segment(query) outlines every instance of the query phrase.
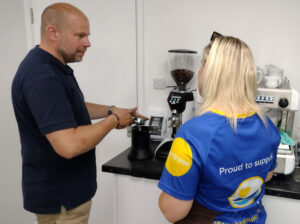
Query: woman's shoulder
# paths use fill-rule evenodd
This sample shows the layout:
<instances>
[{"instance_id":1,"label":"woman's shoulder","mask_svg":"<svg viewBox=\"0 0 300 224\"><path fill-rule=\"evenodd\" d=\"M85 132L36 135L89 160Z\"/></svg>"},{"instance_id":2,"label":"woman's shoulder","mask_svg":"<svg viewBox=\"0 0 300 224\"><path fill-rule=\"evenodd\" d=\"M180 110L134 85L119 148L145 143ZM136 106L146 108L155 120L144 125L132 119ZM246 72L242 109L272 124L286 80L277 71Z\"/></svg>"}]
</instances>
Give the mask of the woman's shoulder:
<instances>
[{"instance_id":1,"label":"woman's shoulder","mask_svg":"<svg viewBox=\"0 0 300 224\"><path fill-rule=\"evenodd\" d=\"M211 112L207 112L203 114L202 114L191 119L185 122L183 125L184 126L190 127L191 126L199 126L201 123L201 126L205 126L222 124L227 120L223 117Z\"/></svg>"},{"instance_id":2,"label":"woman's shoulder","mask_svg":"<svg viewBox=\"0 0 300 224\"><path fill-rule=\"evenodd\" d=\"M212 134L216 131L229 124L228 123L224 118L213 113L207 112L207 113L197 116L187 121L180 127L179 132L181 133L185 133L185 135L191 135L196 134L197 136L202 135L207 135L207 136Z\"/></svg>"}]
</instances>

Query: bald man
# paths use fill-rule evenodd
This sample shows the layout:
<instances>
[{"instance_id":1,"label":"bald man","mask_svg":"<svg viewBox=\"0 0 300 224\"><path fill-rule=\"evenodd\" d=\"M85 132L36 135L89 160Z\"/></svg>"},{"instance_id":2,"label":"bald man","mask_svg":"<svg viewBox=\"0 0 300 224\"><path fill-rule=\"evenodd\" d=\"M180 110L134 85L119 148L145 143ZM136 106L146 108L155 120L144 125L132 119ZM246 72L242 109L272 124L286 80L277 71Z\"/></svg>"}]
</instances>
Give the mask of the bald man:
<instances>
[{"instance_id":1,"label":"bald man","mask_svg":"<svg viewBox=\"0 0 300 224\"><path fill-rule=\"evenodd\" d=\"M69 4L59 3L48 6L42 14L41 31L41 43L30 51L21 63L15 76L12 86L12 97L15 115L18 124L21 143L21 149L23 162L22 167L22 183L24 203L24 208L29 211L35 213L39 224L48 223L55 223L59 220L66 220L62 223L88 223L88 219L91 205L91 200L97 189L95 147L113 128L121 129L131 124L133 117L147 118L137 113L136 108L128 109L116 108L118 107L86 103L74 76L73 71L66 63L80 62L90 44L89 39L90 32L88 18L77 8ZM101 119L99 122L92 124L90 119Z\"/></svg>"}]
</instances>

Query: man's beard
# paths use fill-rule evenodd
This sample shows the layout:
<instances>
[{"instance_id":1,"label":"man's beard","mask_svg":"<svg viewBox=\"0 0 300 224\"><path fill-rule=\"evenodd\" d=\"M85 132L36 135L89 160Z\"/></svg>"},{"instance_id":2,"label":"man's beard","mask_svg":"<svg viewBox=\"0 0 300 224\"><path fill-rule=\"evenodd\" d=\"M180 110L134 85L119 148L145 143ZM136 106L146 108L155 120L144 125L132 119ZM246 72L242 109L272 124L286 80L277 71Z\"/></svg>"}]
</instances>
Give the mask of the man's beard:
<instances>
[{"instance_id":1,"label":"man's beard","mask_svg":"<svg viewBox=\"0 0 300 224\"><path fill-rule=\"evenodd\" d=\"M79 62L82 61L83 57L84 54L80 55L77 54L83 51L80 51L76 50L74 53L70 54L66 53L63 49L60 49L60 53L65 63Z\"/></svg>"}]
</instances>

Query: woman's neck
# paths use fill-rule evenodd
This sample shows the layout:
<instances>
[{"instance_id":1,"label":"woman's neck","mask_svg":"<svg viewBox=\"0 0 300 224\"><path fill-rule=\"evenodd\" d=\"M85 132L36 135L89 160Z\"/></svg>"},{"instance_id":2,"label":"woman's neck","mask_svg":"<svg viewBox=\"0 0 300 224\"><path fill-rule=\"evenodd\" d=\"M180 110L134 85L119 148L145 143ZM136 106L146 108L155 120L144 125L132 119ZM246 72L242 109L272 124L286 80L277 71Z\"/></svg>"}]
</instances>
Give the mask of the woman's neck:
<instances>
[{"instance_id":1,"label":"woman's neck","mask_svg":"<svg viewBox=\"0 0 300 224\"><path fill-rule=\"evenodd\" d=\"M239 107L235 106L231 107L224 105L215 104L213 105L208 109L213 110L220 111L224 113L225 114L233 115L236 114L246 114L254 112L249 109L250 108L243 107Z\"/></svg>"}]
</instances>

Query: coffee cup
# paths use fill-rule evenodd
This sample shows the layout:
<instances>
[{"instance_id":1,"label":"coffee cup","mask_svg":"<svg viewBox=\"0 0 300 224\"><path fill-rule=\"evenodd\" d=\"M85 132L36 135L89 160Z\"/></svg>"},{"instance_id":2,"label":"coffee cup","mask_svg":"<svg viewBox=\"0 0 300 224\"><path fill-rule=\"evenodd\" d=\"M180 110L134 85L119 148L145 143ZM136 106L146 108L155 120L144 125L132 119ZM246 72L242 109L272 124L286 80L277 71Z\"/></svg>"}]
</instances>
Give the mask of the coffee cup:
<instances>
[{"instance_id":1,"label":"coffee cup","mask_svg":"<svg viewBox=\"0 0 300 224\"><path fill-rule=\"evenodd\" d=\"M257 84L260 84L262 81L266 72L265 71L264 69L258 66L256 66L256 74Z\"/></svg>"},{"instance_id":2,"label":"coffee cup","mask_svg":"<svg viewBox=\"0 0 300 224\"><path fill-rule=\"evenodd\" d=\"M282 75L284 74L284 70L280 68L276 67L278 66L273 65L269 64L271 65L266 65L265 68L266 74L271 75Z\"/></svg>"},{"instance_id":3,"label":"coffee cup","mask_svg":"<svg viewBox=\"0 0 300 224\"><path fill-rule=\"evenodd\" d=\"M276 88L280 86L283 80L283 77L277 74L271 74L264 77L264 83L267 88Z\"/></svg>"},{"instance_id":4,"label":"coffee cup","mask_svg":"<svg viewBox=\"0 0 300 224\"><path fill-rule=\"evenodd\" d=\"M263 75L263 71L259 70L257 70L256 73L257 80L257 84L260 84L263 79L264 73Z\"/></svg>"}]
</instances>

